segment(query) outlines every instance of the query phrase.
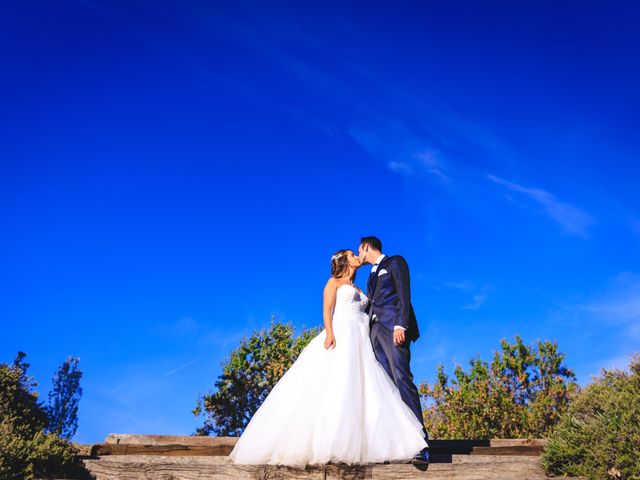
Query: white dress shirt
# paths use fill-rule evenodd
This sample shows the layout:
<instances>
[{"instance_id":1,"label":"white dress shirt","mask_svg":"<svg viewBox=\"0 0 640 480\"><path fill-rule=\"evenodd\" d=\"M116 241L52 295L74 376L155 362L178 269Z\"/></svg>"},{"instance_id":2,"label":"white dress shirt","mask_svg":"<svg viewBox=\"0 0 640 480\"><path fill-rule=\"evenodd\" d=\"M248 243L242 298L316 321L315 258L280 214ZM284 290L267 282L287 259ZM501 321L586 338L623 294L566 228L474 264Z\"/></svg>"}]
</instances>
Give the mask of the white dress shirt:
<instances>
[{"instance_id":1,"label":"white dress shirt","mask_svg":"<svg viewBox=\"0 0 640 480\"><path fill-rule=\"evenodd\" d=\"M386 255L385 254L381 254L372 265L371 274L374 274L377 270L380 263ZM394 326L394 329L406 330L407 329L401 326ZM372 317L374 320L376 317L375 313Z\"/></svg>"}]
</instances>

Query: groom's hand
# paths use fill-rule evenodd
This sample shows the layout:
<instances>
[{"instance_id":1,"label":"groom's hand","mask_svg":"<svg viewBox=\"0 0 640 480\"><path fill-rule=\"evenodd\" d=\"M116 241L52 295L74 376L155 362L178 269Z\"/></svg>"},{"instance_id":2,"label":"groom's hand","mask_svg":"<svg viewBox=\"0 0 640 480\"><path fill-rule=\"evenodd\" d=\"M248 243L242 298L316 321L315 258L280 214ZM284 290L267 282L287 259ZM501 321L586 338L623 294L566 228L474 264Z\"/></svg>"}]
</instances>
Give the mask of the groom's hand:
<instances>
[{"instance_id":1,"label":"groom's hand","mask_svg":"<svg viewBox=\"0 0 640 480\"><path fill-rule=\"evenodd\" d=\"M405 340L405 332L403 329L397 328L398 329L394 329L393 335L394 339L394 344L397 346L404 344Z\"/></svg>"}]
</instances>

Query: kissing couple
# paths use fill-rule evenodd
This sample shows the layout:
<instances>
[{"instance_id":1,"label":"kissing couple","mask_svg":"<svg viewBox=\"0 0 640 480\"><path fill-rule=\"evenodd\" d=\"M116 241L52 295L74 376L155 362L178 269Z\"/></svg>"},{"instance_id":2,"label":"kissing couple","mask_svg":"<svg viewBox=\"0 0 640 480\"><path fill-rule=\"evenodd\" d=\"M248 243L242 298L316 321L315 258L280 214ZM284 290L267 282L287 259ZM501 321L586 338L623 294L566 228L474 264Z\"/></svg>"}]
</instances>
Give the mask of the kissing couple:
<instances>
[{"instance_id":1,"label":"kissing couple","mask_svg":"<svg viewBox=\"0 0 640 480\"><path fill-rule=\"evenodd\" d=\"M410 343L418 339L419 332L411 301L409 270L406 261L399 255L387 256L382 253L382 243L377 237L370 236L361 238L357 256L349 249L339 250L331 258L331 275L324 289L323 298L324 329L307 345L290 368L276 384L249 422L230 455L235 464L271 464L303 467L308 464L344 463L350 465L409 462L419 465L429 465L428 435L424 425L419 396L410 368ZM357 270L366 263L372 265L365 295L354 283Z\"/></svg>"}]
</instances>

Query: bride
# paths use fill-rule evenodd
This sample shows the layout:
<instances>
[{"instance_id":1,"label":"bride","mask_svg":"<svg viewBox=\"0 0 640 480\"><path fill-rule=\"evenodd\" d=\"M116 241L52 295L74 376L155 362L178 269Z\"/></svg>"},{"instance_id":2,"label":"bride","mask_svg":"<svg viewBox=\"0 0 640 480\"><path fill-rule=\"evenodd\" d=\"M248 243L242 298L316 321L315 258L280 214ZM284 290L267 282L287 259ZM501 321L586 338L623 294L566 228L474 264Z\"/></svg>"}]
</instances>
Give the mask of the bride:
<instances>
[{"instance_id":1,"label":"bride","mask_svg":"<svg viewBox=\"0 0 640 480\"><path fill-rule=\"evenodd\" d=\"M361 260L350 250L339 250L331 259L331 277L324 288L323 303L324 329L305 348L291 367L274 387L250 421L230 455L231 460L237 464L277 464L303 467L307 464L345 463L350 465L359 464L408 461L418 452L428 446L423 436L423 426L403 400L395 384L376 359L369 337L369 318L365 310L369 300L353 283L357 269L361 267Z\"/></svg>"}]
</instances>

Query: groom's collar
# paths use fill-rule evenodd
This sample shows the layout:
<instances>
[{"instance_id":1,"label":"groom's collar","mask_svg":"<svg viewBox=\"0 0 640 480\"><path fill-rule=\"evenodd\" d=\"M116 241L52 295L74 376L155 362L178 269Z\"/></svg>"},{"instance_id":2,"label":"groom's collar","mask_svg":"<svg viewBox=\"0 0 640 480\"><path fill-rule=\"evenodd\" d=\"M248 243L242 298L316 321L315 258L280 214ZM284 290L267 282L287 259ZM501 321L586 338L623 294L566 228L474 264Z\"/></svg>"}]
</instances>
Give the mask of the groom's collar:
<instances>
[{"instance_id":1,"label":"groom's collar","mask_svg":"<svg viewBox=\"0 0 640 480\"><path fill-rule=\"evenodd\" d=\"M373 264L373 266L375 266L379 265L385 256L385 254L381 254Z\"/></svg>"}]
</instances>

